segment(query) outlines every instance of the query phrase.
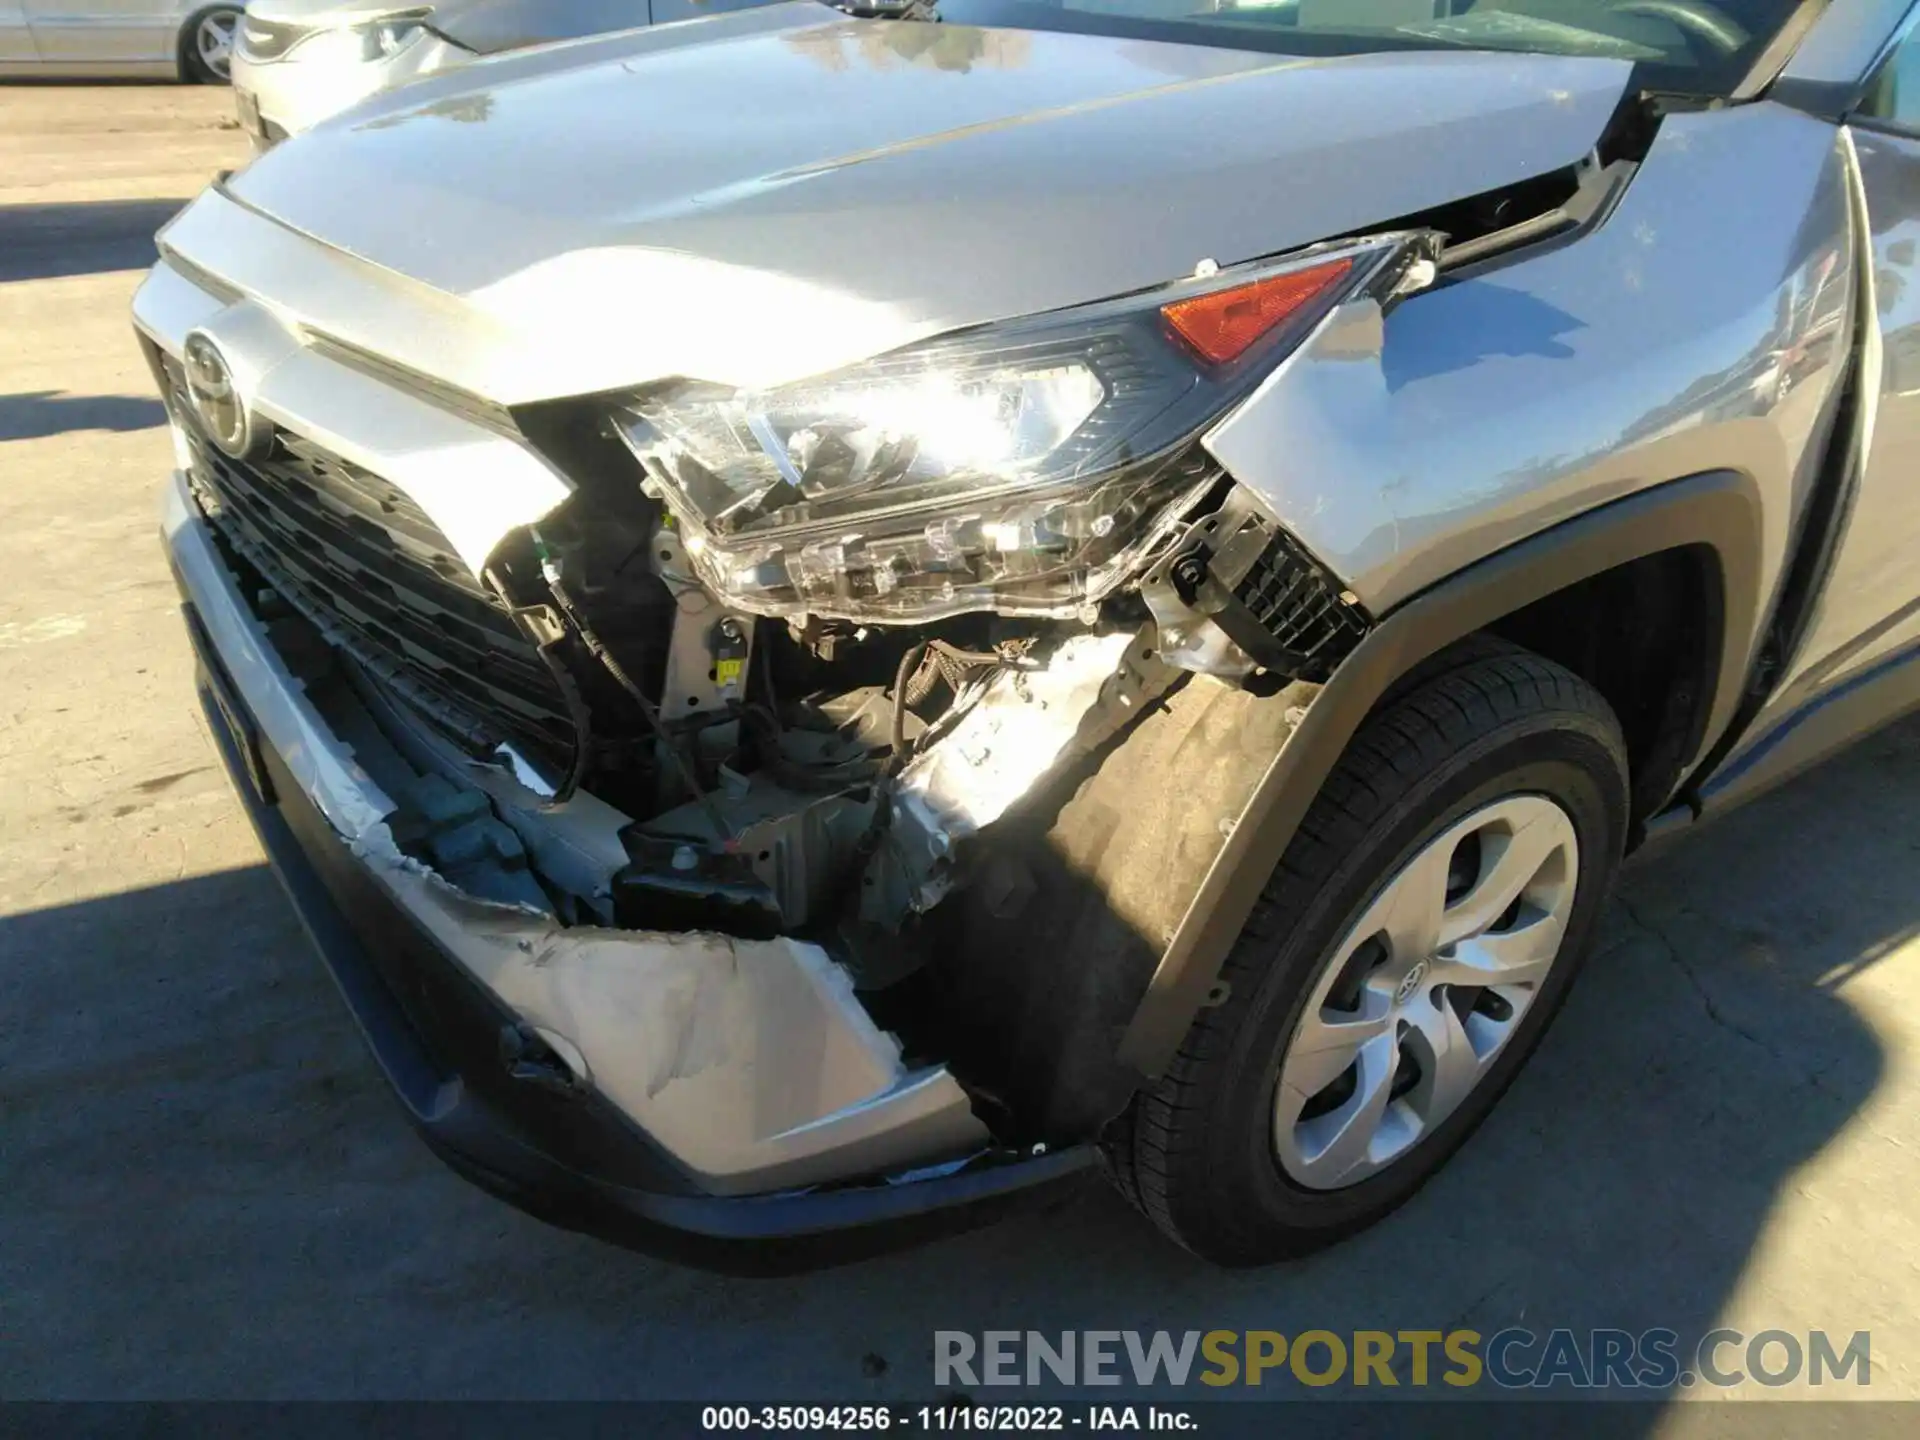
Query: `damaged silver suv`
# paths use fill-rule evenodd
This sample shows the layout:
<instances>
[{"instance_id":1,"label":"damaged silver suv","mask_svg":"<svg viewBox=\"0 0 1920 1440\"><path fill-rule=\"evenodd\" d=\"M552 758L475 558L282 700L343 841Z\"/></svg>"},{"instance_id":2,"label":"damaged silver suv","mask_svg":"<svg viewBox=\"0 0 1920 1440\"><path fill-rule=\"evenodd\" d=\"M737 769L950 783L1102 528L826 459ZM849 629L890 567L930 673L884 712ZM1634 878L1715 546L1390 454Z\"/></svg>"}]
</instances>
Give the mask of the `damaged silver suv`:
<instances>
[{"instance_id":1,"label":"damaged silver suv","mask_svg":"<svg viewBox=\"0 0 1920 1440\"><path fill-rule=\"evenodd\" d=\"M475 1182L553 1221L723 1266L795 1267L1002 1209L1100 1165L1157 1226L1202 1257L1234 1265L1303 1252L1384 1216L1446 1161L1514 1078L1570 988L1623 855L1754 793L1920 700L1915 427L1920 427L1920 107L1899 3L1772 0L945 1L889 20L798 3L498 58L369 102L226 177L169 225L134 310L177 447L163 521L214 731L274 862L383 1069L432 1147Z\"/></svg>"}]
</instances>

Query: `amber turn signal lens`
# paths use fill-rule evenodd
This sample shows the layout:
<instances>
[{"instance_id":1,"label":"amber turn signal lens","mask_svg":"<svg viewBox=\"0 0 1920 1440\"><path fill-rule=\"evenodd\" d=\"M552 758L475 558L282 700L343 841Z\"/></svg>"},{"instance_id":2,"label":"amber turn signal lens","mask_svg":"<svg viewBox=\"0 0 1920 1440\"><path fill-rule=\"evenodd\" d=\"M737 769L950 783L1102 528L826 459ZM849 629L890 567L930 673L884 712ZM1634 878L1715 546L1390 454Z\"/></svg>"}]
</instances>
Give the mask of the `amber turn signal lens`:
<instances>
[{"instance_id":1,"label":"amber turn signal lens","mask_svg":"<svg viewBox=\"0 0 1920 1440\"><path fill-rule=\"evenodd\" d=\"M1206 362L1222 365L1238 358L1271 329L1316 300L1346 277L1353 267L1351 259L1341 259L1162 306L1162 313L1183 341Z\"/></svg>"}]
</instances>

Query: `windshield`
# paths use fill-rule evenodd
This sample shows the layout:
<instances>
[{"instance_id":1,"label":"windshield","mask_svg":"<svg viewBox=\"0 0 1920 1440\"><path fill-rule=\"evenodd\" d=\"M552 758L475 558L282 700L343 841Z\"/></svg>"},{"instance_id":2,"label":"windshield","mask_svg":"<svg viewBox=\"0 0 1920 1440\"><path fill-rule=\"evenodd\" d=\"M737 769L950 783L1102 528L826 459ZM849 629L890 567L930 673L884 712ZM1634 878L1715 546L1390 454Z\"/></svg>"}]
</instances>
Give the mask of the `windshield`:
<instances>
[{"instance_id":1,"label":"windshield","mask_svg":"<svg viewBox=\"0 0 1920 1440\"><path fill-rule=\"evenodd\" d=\"M1726 94L1735 87L1803 0L938 0L939 17L953 23L1089 32L1309 55L1337 55L1410 48L1499 50L1614 58L1636 63L1644 88L1695 94Z\"/></svg>"}]
</instances>

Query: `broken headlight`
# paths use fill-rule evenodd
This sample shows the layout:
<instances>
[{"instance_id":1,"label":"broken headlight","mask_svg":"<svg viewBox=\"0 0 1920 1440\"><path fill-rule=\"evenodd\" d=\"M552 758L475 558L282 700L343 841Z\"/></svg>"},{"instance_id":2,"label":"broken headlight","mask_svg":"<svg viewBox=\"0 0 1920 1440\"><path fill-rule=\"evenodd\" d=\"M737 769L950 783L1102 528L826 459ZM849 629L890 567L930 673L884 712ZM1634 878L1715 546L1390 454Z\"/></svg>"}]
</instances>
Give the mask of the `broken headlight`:
<instances>
[{"instance_id":1,"label":"broken headlight","mask_svg":"<svg viewBox=\"0 0 1920 1440\"><path fill-rule=\"evenodd\" d=\"M758 392L680 381L634 394L619 409L619 427L681 525L687 550L706 585L747 611L883 621L925 621L969 610L1061 615L1098 600L1126 580L1159 536L1218 475L1194 459L1192 440L1256 385L1336 306L1361 293L1387 299L1432 252L1424 231L1325 246L1283 260L1226 269L1155 292L941 337L823 377Z\"/></svg>"}]
</instances>

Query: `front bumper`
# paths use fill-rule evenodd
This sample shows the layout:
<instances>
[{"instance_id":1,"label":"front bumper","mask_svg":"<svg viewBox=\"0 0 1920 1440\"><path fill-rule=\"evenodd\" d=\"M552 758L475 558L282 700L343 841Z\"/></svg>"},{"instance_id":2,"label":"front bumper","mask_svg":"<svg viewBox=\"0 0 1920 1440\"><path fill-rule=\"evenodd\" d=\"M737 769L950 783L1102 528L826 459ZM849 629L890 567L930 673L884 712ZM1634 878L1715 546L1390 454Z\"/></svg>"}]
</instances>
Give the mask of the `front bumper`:
<instances>
[{"instance_id":1,"label":"front bumper","mask_svg":"<svg viewBox=\"0 0 1920 1440\"><path fill-rule=\"evenodd\" d=\"M564 971L580 957L565 948L574 929L530 943L537 928L528 916L463 896L416 865L385 862L380 796L280 662L232 582L207 527L177 475L166 504L165 538L200 665L198 687L210 727L268 856L410 1120L440 1157L479 1186L550 1222L715 1268L759 1272L810 1268L986 1221L1078 1179L1090 1159L1085 1150L1018 1159L991 1148L944 1069L899 1073L873 1093L808 1118L770 1117L766 1078L779 1074L784 1105L811 1085L817 1098L843 1093L846 1067L859 1059L846 1034L820 1029L802 1044L825 1075L801 1076L788 1052L754 1050L773 1033L740 1010L785 995L795 1026L854 1025L864 1016L812 1008L800 975L781 975L776 989L733 986L725 1032L670 987L655 992L668 1016L623 1014L626 1073L649 1073L659 1086L650 1101L706 1076L698 1114L662 1110L664 1134L649 1133L617 1083L561 1086L517 1068L504 1040L534 1022L544 1036L565 1019L537 1005L510 1003L484 955L506 947L537 969ZM598 948L634 974L707 938L601 934ZM728 942L725 954L692 957L706 971L695 991L712 995L749 967L750 942ZM591 1076L606 1047L586 1032L555 1036ZM733 1053L711 1053L715 1040L734 1044ZM727 1143L702 1150L696 1137Z\"/></svg>"}]
</instances>

